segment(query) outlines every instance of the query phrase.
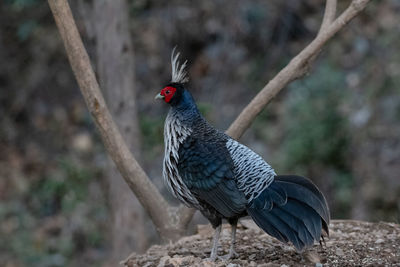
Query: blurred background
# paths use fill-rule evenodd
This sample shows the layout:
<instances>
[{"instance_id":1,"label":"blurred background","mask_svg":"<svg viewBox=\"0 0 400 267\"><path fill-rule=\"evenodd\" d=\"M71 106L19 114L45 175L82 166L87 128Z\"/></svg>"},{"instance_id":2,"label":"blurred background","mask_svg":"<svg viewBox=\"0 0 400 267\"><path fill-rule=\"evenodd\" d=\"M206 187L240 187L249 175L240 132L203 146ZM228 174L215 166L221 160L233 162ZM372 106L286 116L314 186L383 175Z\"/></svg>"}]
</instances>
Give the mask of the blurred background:
<instances>
[{"instance_id":1,"label":"blurred background","mask_svg":"<svg viewBox=\"0 0 400 267\"><path fill-rule=\"evenodd\" d=\"M74 78L47 2L39 0L2 0L0 7L0 266L113 266L133 251L142 252L151 245L160 242L151 222L110 162ZM295 1L264 0L248 1L209 0L197 1L170 0L104 1L70 0L70 4L107 101L136 157L156 185L173 204L178 204L163 186L161 175L163 152L163 122L168 111L167 106L153 100L155 94L170 80L170 53L175 44L188 61L190 81L188 86L206 117L219 129L226 129L242 109L269 80L312 40L318 31L324 8L324 1L311 0ZM327 44L307 77L293 83L279 94L258 117L241 141L260 154L281 174L293 173L310 177L326 194L333 218L400 222L400 0L371 1L364 11ZM338 12L342 11L350 1L339 1ZM205 222L197 213L193 223Z\"/></svg>"}]
</instances>

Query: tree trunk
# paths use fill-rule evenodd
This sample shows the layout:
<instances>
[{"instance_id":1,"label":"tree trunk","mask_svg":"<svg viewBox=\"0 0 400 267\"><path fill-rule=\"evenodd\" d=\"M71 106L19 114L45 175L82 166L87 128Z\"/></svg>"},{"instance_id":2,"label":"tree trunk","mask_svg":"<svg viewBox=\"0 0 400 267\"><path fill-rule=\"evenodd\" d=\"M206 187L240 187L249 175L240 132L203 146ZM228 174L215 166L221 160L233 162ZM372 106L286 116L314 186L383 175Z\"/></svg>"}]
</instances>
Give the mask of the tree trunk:
<instances>
[{"instance_id":1,"label":"tree trunk","mask_svg":"<svg viewBox=\"0 0 400 267\"><path fill-rule=\"evenodd\" d=\"M136 156L140 151L139 144L140 134L138 122L135 92L134 57L133 47L129 29L129 20L128 5L125 0L95 0L90 7L84 9L85 14L83 18L90 21L85 21L88 32L96 40L96 52L97 72L103 93L112 115L131 150ZM145 214L142 207L112 162L110 161L107 173L108 185L108 196L111 213L111 236L112 254L111 259L114 263L126 257L132 250L142 252L148 247L148 236L144 218Z\"/></svg>"}]
</instances>

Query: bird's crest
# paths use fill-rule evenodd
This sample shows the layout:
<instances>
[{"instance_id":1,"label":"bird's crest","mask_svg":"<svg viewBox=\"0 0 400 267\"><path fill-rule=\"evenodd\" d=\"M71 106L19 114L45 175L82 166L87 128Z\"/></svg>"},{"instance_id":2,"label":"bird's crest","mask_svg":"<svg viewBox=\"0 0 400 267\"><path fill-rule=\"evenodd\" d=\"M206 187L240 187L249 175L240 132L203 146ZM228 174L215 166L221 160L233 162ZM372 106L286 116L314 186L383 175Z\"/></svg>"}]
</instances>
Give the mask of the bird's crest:
<instances>
[{"instance_id":1,"label":"bird's crest","mask_svg":"<svg viewBox=\"0 0 400 267\"><path fill-rule=\"evenodd\" d=\"M171 82L174 83L185 83L189 81L189 78L187 77L187 73L185 69L185 68L187 64L187 60L186 59L182 65L180 65L179 58L180 54L178 51L175 55L176 46L172 51L171 58L172 75Z\"/></svg>"}]
</instances>

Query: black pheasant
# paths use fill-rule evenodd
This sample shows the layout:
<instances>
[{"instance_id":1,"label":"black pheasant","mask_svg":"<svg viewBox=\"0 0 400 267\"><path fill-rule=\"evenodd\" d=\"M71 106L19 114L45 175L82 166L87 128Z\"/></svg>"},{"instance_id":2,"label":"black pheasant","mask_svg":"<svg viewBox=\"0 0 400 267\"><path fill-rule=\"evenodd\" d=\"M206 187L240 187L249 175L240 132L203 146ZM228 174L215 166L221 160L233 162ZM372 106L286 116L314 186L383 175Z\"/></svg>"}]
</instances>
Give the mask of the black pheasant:
<instances>
[{"instance_id":1,"label":"black pheasant","mask_svg":"<svg viewBox=\"0 0 400 267\"><path fill-rule=\"evenodd\" d=\"M222 219L226 219L232 226L232 239L229 253L225 258L230 258L236 255L234 250L236 226L239 218L245 216L250 215L257 225L270 235L285 243L291 242L298 252L313 245L314 241L321 241L323 232L328 235L328 227L330 218L328 205L322 193L309 179L303 177L291 175L277 175L271 167L256 153L210 125L200 113L190 93L184 88L184 83L188 81L185 70L186 62L180 66L178 59L179 53L171 55L172 71L172 81L155 97L162 99L171 106L170 110L166 119L164 131L165 151L163 174L166 183L172 194L188 206L198 209L210 222L215 229L213 244L210 257L214 261L217 256L217 249Z\"/></svg>"}]
</instances>

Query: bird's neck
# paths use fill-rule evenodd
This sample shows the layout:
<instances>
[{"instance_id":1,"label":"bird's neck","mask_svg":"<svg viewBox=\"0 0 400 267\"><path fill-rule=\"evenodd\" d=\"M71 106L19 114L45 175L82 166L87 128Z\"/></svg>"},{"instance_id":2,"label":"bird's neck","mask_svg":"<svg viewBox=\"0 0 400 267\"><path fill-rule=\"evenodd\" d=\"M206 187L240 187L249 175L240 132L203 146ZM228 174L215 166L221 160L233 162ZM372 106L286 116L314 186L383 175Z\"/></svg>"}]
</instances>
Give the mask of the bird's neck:
<instances>
[{"instance_id":1,"label":"bird's neck","mask_svg":"<svg viewBox=\"0 0 400 267\"><path fill-rule=\"evenodd\" d=\"M189 92L185 91L184 91L182 95L182 98L180 102L175 105L171 106L171 108L169 112L169 116L172 116L179 120L181 123L187 127L192 128L194 125L196 123L203 120L203 118L198 109L192 97Z\"/></svg>"}]
</instances>

